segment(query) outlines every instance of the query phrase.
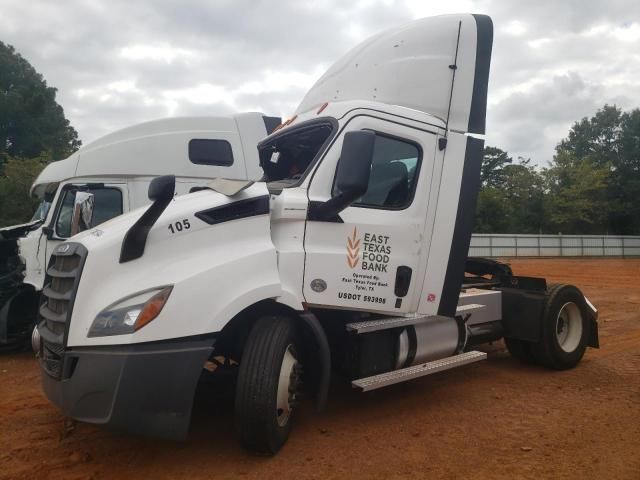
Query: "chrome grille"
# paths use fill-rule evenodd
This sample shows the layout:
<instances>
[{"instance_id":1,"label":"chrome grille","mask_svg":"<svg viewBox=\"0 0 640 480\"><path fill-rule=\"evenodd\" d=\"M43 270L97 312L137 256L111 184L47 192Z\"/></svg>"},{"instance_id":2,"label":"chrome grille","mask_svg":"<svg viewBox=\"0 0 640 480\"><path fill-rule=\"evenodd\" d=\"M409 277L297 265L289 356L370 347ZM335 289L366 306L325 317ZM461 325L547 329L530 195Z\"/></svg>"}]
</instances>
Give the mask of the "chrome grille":
<instances>
[{"instance_id":1,"label":"chrome grille","mask_svg":"<svg viewBox=\"0 0 640 480\"><path fill-rule=\"evenodd\" d=\"M81 244L63 243L56 248L50 260L45 280L39 312L39 330L41 337L41 346L40 353L41 363L46 372L54 378L61 378L63 373L64 353L69 322L73 305L73 301L86 255L86 250Z\"/></svg>"}]
</instances>

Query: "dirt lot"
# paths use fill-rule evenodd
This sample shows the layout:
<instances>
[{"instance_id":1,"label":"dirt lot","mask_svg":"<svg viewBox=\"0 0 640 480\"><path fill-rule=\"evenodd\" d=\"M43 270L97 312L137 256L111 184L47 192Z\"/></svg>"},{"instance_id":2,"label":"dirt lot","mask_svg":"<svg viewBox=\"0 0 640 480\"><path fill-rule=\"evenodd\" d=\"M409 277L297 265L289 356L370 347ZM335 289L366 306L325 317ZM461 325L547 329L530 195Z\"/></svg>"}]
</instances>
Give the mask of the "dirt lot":
<instances>
[{"instance_id":1,"label":"dirt lot","mask_svg":"<svg viewBox=\"0 0 640 480\"><path fill-rule=\"evenodd\" d=\"M235 441L229 401L215 402L216 398L206 391L197 399L189 442L181 444L134 437L80 424L65 434L63 416L41 395L37 362L27 353L0 356L0 478L77 479L135 478L322 478L560 478L640 479L640 260L566 260L512 260L515 272L578 284L600 310L600 350L589 350L581 364L573 371L551 372L519 364L508 355L501 344L488 347L489 360L364 395L337 384L332 389L328 414L315 416L310 405L304 405L289 443L275 458L253 457L242 451Z\"/></svg>"}]
</instances>

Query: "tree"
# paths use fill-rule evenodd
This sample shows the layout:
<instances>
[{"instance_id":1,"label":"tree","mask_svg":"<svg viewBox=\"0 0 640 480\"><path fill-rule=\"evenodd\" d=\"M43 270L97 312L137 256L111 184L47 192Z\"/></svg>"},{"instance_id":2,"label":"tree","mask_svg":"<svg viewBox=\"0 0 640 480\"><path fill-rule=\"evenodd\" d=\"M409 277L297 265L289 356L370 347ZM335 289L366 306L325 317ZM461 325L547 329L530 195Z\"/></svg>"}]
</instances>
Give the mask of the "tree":
<instances>
[{"instance_id":1,"label":"tree","mask_svg":"<svg viewBox=\"0 0 640 480\"><path fill-rule=\"evenodd\" d=\"M475 232L480 233L539 233L542 224L543 206L543 184L541 176L530 164L530 159L519 159L519 163L514 164L508 153L496 147L485 147L481 172L482 188L479 194L476 215Z\"/></svg>"},{"instance_id":2,"label":"tree","mask_svg":"<svg viewBox=\"0 0 640 480\"><path fill-rule=\"evenodd\" d=\"M4 163L3 175L0 179L0 226L18 224L23 223L31 217L39 200L34 199L29 196L29 190L33 182L46 163L44 159L18 159L10 158Z\"/></svg>"},{"instance_id":3,"label":"tree","mask_svg":"<svg viewBox=\"0 0 640 480\"><path fill-rule=\"evenodd\" d=\"M55 100L57 89L48 86L42 76L11 46L0 42L0 165L9 158L29 158L40 157L44 152L52 159L65 158L80 146L77 133L65 117L63 109Z\"/></svg>"},{"instance_id":4,"label":"tree","mask_svg":"<svg viewBox=\"0 0 640 480\"><path fill-rule=\"evenodd\" d=\"M555 156L552 166L544 171L547 190L545 209L546 229L553 233L578 234L600 234L607 233L608 216L609 212L607 197L607 191L610 179L610 164L601 164L601 159L594 155L589 155L580 159L564 150Z\"/></svg>"},{"instance_id":5,"label":"tree","mask_svg":"<svg viewBox=\"0 0 640 480\"><path fill-rule=\"evenodd\" d=\"M65 117L63 109L56 101L56 89L48 86L43 78L13 47L0 42L0 226L25 222L31 217L36 200L29 198L29 188L37 175L49 161L65 158L78 149L81 144L76 131Z\"/></svg>"},{"instance_id":6,"label":"tree","mask_svg":"<svg viewBox=\"0 0 640 480\"><path fill-rule=\"evenodd\" d=\"M613 231L625 234L640 234L640 109L635 109L622 115L620 125L619 150L619 156L614 163L615 169L612 174L610 196L615 202L615 210L611 212L610 224Z\"/></svg>"},{"instance_id":7,"label":"tree","mask_svg":"<svg viewBox=\"0 0 640 480\"><path fill-rule=\"evenodd\" d=\"M585 117L579 121L575 122L570 131L567 138L562 140L556 148L557 153L571 153L577 160L588 156L599 165L603 165L608 162L614 163L618 156L620 148L620 139L622 111L615 106L605 105L602 109L598 110L594 116L590 118Z\"/></svg>"},{"instance_id":8,"label":"tree","mask_svg":"<svg viewBox=\"0 0 640 480\"><path fill-rule=\"evenodd\" d=\"M504 171L504 181L502 187L509 206L509 229L507 233L541 233L544 213L543 209L544 183L540 174L530 163L530 159L519 158L519 163L505 166Z\"/></svg>"},{"instance_id":9,"label":"tree","mask_svg":"<svg viewBox=\"0 0 640 480\"><path fill-rule=\"evenodd\" d=\"M479 193L476 211L474 233L505 233L509 231L509 220L508 203L502 190L494 187L483 187Z\"/></svg>"},{"instance_id":10,"label":"tree","mask_svg":"<svg viewBox=\"0 0 640 480\"><path fill-rule=\"evenodd\" d=\"M636 109L629 112L624 112L615 106L606 105L590 118L584 118L573 125L566 139L562 140L556 148L557 154L551 166L557 175L551 175L551 181L561 178L563 187L571 190L565 195L573 195L580 207L584 227L591 231L596 227L598 233L627 234L640 234L640 204L638 200L640 193L640 110ZM587 214L585 209L588 205L598 210ZM561 201L557 207L561 210L568 207ZM576 189L581 187L585 189L583 197ZM594 192L603 187L605 194ZM566 174L561 174L561 169L567 169ZM578 177L578 171L582 172L583 177Z\"/></svg>"},{"instance_id":11,"label":"tree","mask_svg":"<svg viewBox=\"0 0 640 480\"><path fill-rule=\"evenodd\" d=\"M504 167L507 165L512 163L512 158L504 151L496 147L487 146L484 149L483 159L481 169L481 182L483 187L499 187L504 180Z\"/></svg>"}]
</instances>

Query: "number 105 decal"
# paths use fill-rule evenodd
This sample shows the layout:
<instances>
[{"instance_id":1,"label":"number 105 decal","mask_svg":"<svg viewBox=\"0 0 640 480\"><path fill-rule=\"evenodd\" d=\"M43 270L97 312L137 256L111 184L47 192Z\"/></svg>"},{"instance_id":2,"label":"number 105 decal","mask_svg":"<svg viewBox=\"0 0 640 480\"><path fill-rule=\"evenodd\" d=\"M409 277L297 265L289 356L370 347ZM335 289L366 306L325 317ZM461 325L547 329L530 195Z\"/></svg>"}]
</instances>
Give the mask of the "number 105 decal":
<instances>
[{"instance_id":1,"label":"number 105 decal","mask_svg":"<svg viewBox=\"0 0 640 480\"><path fill-rule=\"evenodd\" d=\"M183 231L183 229L186 230L190 228L190 223L188 219L184 219L168 225L168 228L172 234Z\"/></svg>"}]
</instances>

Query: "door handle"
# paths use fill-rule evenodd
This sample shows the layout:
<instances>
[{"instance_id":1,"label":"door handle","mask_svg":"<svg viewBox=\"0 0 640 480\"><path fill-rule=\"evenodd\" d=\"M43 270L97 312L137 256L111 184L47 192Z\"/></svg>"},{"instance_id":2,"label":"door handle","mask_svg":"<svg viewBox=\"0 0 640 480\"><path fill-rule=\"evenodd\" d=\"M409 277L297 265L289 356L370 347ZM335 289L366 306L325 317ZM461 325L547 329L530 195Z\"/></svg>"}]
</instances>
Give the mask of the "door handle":
<instances>
[{"instance_id":1,"label":"door handle","mask_svg":"<svg viewBox=\"0 0 640 480\"><path fill-rule=\"evenodd\" d=\"M412 269L407 266L398 266L396 273L396 277L394 290L396 297L403 297L407 295L411 281L412 273Z\"/></svg>"}]
</instances>

